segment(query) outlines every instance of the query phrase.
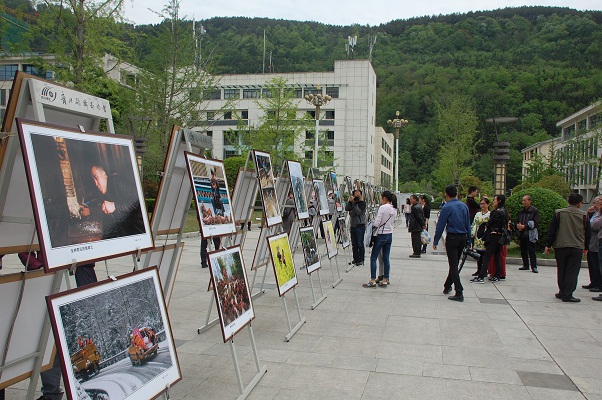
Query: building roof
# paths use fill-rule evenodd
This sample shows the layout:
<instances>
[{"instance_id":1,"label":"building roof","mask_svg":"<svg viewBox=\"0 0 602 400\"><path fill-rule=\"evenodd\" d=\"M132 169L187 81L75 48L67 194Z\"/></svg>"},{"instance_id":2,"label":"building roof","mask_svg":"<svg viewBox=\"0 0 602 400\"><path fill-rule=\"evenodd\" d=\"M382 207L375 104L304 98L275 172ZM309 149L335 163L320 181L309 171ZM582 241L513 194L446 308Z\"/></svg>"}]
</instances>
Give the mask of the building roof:
<instances>
[{"instance_id":1,"label":"building roof","mask_svg":"<svg viewBox=\"0 0 602 400\"><path fill-rule=\"evenodd\" d=\"M561 137L558 137L550 139L544 141L538 142L528 147L521 150L521 153L525 153L533 149L538 148L545 144L551 143L557 141L559 141L563 138Z\"/></svg>"},{"instance_id":2,"label":"building roof","mask_svg":"<svg viewBox=\"0 0 602 400\"><path fill-rule=\"evenodd\" d=\"M574 113L560 121L555 126L560 127L580 116L589 112L597 108L598 107L602 106L602 100L597 102Z\"/></svg>"}]
</instances>

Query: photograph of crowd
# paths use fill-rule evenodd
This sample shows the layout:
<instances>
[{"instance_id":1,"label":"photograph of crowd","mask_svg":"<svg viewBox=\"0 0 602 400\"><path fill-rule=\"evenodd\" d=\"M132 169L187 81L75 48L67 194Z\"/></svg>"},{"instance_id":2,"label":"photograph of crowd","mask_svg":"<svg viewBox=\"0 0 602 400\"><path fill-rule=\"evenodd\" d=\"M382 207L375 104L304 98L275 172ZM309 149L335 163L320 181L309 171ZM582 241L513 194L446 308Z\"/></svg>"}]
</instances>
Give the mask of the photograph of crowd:
<instances>
[{"instance_id":1,"label":"photograph of crowd","mask_svg":"<svg viewBox=\"0 0 602 400\"><path fill-rule=\"evenodd\" d=\"M255 317L251 301L251 294L248 288L248 283L244 264L239 246L238 246L209 253L210 269L213 283L213 288L219 313L224 342L226 342Z\"/></svg>"},{"instance_id":2,"label":"photograph of crowd","mask_svg":"<svg viewBox=\"0 0 602 400\"><path fill-rule=\"evenodd\" d=\"M233 217L232 206L223 164L223 161L207 159L190 153L185 153L192 186L194 191L194 195L200 227L203 237L208 238L208 237L224 235L234 233L236 229Z\"/></svg>"},{"instance_id":3,"label":"photograph of crowd","mask_svg":"<svg viewBox=\"0 0 602 400\"><path fill-rule=\"evenodd\" d=\"M173 384L181 379L174 342L156 268L151 268L121 276L117 281L108 280L102 283L49 296L48 305L51 317L55 339L59 346L58 354L61 360L65 385L69 398L88 398L113 400L151 398L164 391L167 383Z\"/></svg>"},{"instance_id":4,"label":"photograph of crowd","mask_svg":"<svg viewBox=\"0 0 602 400\"><path fill-rule=\"evenodd\" d=\"M336 239L333 227L332 221L324 221L323 224L326 246L329 258L335 257L338 253L336 243Z\"/></svg>"},{"instance_id":5,"label":"photograph of crowd","mask_svg":"<svg viewBox=\"0 0 602 400\"><path fill-rule=\"evenodd\" d=\"M316 241L314 228L310 226L308 227L300 228L300 234L306 268L307 273L310 274L321 266L320 264L320 260Z\"/></svg>"},{"instance_id":6,"label":"photograph of crowd","mask_svg":"<svg viewBox=\"0 0 602 400\"><path fill-rule=\"evenodd\" d=\"M339 241L341 244L343 249L347 248L350 244L350 237L346 222L345 217L339 217L338 220L338 230L340 237L340 241Z\"/></svg>"},{"instance_id":7,"label":"photograph of crowd","mask_svg":"<svg viewBox=\"0 0 602 400\"><path fill-rule=\"evenodd\" d=\"M329 210L327 196L323 180L314 180L314 191L315 197L319 203L319 215L325 215L329 214Z\"/></svg>"},{"instance_id":8,"label":"photograph of crowd","mask_svg":"<svg viewBox=\"0 0 602 400\"><path fill-rule=\"evenodd\" d=\"M37 220L36 226L45 259L44 266L49 270L71 265L75 258L78 262L111 257L153 247L147 214L131 138L122 136L84 133L52 127L43 123L19 121L19 129L35 215Z\"/></svg>"},{"instance_id":9,"label":"photograph of crowd","mask_svg":"<svg viewBox=\"0 0 602 400\"><path fill-rule=\"evenodd\" d=\"M309 214L307 202L304 189L304 180L300 163L293 161L288 161L289 174L290 174L292 190L293 190L294 199L297 211L298 217L301 220L309 218Z\"/></svg>"},{"instance_id":10,"label":"photograph of crowd","mask_svg":"<svg viewBox=\"0 0 602 400\"><path fill-rule=\"evenodd\" d=\"M270 250L271 258L274 268L279 295L282 296L297 284L297 279L288 237L288 233L281 233L267 238Z\"/></svg>"},{"instance_id":11,"label":"photograph of crowd","mask_svg":"<svg viewBox=\"0 0 602 400\"><path fill-rule=\"evenodd\" d=\"M269 153L262 152L254 150L254 154L257 173L264 210L266 218L267 226L271 226L282 223L282 217L280 214L279 205L275 188L275 181L271 162L271 158Z\"/></svg>"},{"instance_id":12,"label":"photograph of crowd","mask_svg":"<svg viewBox=\"0 0 602 400\"><path fill-rule=\"evenodd\" d=\"M334 171L330 171L329 173L336 206L336 211L340 212L343 211L342 202L341 192L340 188L338 184L337 177L336 173Z\"/></svg>"}]
</instances>

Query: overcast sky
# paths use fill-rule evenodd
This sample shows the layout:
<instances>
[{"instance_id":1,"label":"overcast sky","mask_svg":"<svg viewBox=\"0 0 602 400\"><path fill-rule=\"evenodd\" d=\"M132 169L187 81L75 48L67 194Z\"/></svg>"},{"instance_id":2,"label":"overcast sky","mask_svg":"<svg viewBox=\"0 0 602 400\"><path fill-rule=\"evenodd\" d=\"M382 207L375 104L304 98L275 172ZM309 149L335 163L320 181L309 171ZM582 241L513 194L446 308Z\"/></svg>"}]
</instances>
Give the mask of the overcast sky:
<instances>
[{"instance_id":1,"label":"overcast sky","mask_svg":"<svg viewBox=\"0 0 602 400\"><path fill-rule=\"evenodd\" d=\"M304 21L314 21L335 25L350 25L356 23L362 25L377 25L397 19L406 19L419 16L460 13L471 11L485 10L532 5L568 7L580 10L602 10L601 0L541 0L537 1L517 0L489 0L485 1L453 0L410 1L408 5L401 1L381 0L320 0L316 1L284 0L230 0L224 1L182 0L180 6L180 15L189 20L202 20L214 17L230 17L234 16L257 17ZM163 19L152 11L161 12L168 0L133 0L125 2L125 16L131 21L137 24L159 23Z\"/></svg>"}]
</instances>

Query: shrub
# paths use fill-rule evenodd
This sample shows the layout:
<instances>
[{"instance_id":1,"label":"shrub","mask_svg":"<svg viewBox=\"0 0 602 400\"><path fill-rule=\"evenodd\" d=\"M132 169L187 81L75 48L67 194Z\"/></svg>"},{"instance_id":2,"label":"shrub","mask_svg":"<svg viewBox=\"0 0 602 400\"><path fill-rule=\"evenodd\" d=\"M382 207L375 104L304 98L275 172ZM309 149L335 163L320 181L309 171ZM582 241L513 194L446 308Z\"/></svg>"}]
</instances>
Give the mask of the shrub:
<instances>
[{"instance_id":1,"label":"shrub","mask_svg":"<svg viewBox=\"0 0 602 400\"><path fill-rule=\"evenodd\" d=\"M519 211L523 208L522 203L522 197L526 195L530 195L532 199L532 205L538 209L540 214L540 220L538 229L539 239L537 246L539 250L544 248L550 224L555 213L555 210L566 207L568 205L567 201L558 194L548 189L537 187L527 188L516 192L506 200L506 204L511 216L512 222L517 222Z\"/></svg>"},{"instance_id":2,"label":"shrub","mask_svg":"<svg viewBox=\"0 0 602 400\"><path fill-rule=\"evenodd\" d=\"M545 177L539 181L534 184L533 183L533 187L539 187L548 189L553 191L559 194L563 198L567 198L570 192L570 188L569 183L565 182L564 178L558 175L551 175Z\"/></svg>"},{"instance_id":3,"label":"shrub","mask_svg":"<svg viewBox=\"0 0 602 400\"><path fill-rule=\"evenodd\" d=\"M145 202L146 208L148 213L152 213L154 210L154 208L156 200L155 198L145 198Z\"/></svg>"},{"instance_id":4,"label":"shrub","mask_svg":"<svg viewBox=\"0 0 602 400\"><path fill-rule=\"evenodd\" d=\"M436 196L431 204L431 208L437 209L440 207L442 200L443 202L443 197L439 196L437 198Z\"/></svg>"}]
</instances>

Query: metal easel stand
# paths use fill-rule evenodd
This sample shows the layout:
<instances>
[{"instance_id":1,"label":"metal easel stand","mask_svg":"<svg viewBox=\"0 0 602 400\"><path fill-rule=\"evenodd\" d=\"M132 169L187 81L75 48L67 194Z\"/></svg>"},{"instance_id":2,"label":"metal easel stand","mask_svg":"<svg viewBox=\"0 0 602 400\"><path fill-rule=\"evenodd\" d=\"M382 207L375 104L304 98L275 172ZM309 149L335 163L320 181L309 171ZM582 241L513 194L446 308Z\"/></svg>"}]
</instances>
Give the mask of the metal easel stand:
<instances>
[{"instance_id":1,"label":"metal easel stand","mask_svg":"<svg viewBox=\"0 0 602 400\"><path fill-rule=\"evenodd\" d=\"M292 337L301 327L306 321L305 317L302 317L299 303L298 298L295 285L292 290L295 298L296 307L299 320L295 327L291 327L291 323L287 305L285 295L282 296L285 313L288 326L289 332L285 337L285 342L289 342Z\"/></svg>"},{"instance_id":2,"label":"metal easel stand","mask_svg":"<svg viewBox=\"0 0 602 400\"><path fill-rule=\"evenodd\" d=\"M316 299L313 283L312 278L313 272L309 275L309 279L312 295L313 301L315 302L311 305L311 309L314 310L320 303L326 299L326 296L325 296L323 291L322 284L320 276L320 269L317 269L318 283L320 290L321 297L317 300Z\"/></svg>"},{"instance_id":3,"label":"metal easel stand","mask_svg":"<svg viewBox=\"0 0 602 400\"><path fill-rule=\"evenodd\" d=\"M264 286L268 268L267 264L263 267L264 271L260 289L256 292L251 294L251 299L255 299L264 294L265 294L265 290ZM255 286L255 282L257 274L257 273L259 269L258 268L254 270L254 272L251 285L251 290L253 290Z\"/></svg>"},{"instance_id":4,"label":"metal easel stand","mask_svg":"<svg viewBox=\"0 0 602 400\"><path fill-rule=\"evenodd\" d=\"M249 330L257 374L245 388L244 386L233 338L229 341L234 365L236 375L240 393L238 400L244 400L251 392L263 376L267 371L267 366L260 367L258 354L251 324L248 324Z\"/></svg>"},{"instance_id":5,"label":"metal easel stand","mask_svg":"<svg viewBox=\"0 0 602 400\"><path fill-rule=\"evenodd\" d=\"M337 280L334 273L334 269L332 266L332 258L328 260L330 263L333 280L332 288L333 287L334 288L343 280L341 276L340 275L337 258L336 256L334 257L333 257L335 260L336 269L338 278Z\"/></svg>"}]
</instances>

